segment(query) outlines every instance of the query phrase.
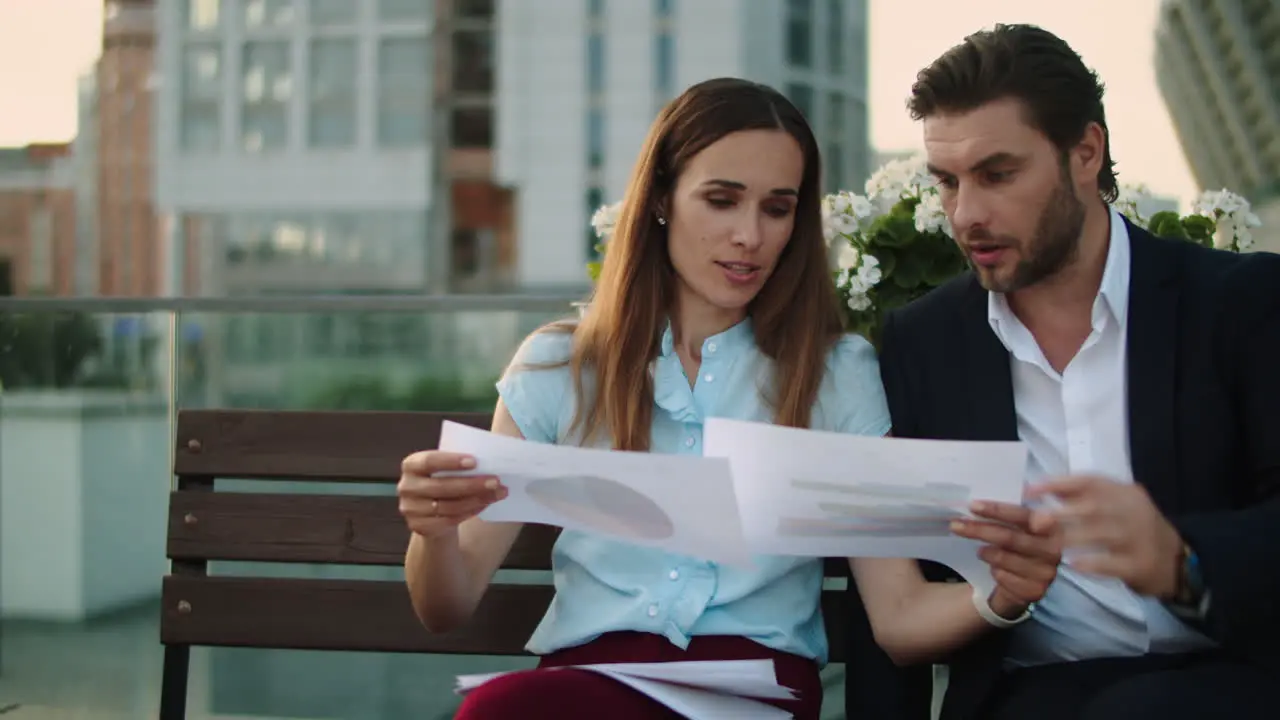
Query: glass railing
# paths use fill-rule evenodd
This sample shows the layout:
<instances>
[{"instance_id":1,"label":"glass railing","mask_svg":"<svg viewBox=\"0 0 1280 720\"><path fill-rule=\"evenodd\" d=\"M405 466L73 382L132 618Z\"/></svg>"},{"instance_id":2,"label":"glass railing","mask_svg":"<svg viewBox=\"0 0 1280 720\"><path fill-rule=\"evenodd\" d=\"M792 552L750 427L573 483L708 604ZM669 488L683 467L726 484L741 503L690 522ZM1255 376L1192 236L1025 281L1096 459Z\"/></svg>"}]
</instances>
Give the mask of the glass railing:
<instances>
[{"instance_id":1,"label":"glass railing","mask_svg":"<svg viewBox=\"0 0 1280 720\"><path fill-rule=\"evenodd\" d=\"M492 385L523 337L541 324L573 314L573 297L454 297L430 298L292 298L136 300L0 300L0 631L0 712L11 706L50 710L55 717L155 718L159 701L163 649L159 641L159 586L167 568L165 545L175 414L181 408L250 408L340 410L489 410L497 397ZM188 705L190 718L349 718L362 720L451 717L459 699L453 694L454 675L530 665L528 658L198 648L192 650ZM402 579L400 568L213 563L210 573ZM841 717L843 669L828 668L827 717ZM316 492L317 484L270 484L272 492ZM393 492L391 487L353 489L329 484L325 492ZM231 480L235 490L255 491L263 484Z\"/></svg>"}]
</instances>

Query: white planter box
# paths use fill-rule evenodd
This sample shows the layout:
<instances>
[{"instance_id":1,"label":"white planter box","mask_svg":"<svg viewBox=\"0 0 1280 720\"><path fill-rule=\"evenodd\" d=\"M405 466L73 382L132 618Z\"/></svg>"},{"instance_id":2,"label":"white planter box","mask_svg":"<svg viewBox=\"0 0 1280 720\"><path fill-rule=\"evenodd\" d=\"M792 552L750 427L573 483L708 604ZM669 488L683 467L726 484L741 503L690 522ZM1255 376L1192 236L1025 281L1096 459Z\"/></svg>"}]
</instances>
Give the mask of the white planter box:
<instances>
[{"instance_id":1,"label":"white planter box","mask_svg":"<svg viewBox=\"0 0 1280 720\"><path fill-rule=\"evenodd\" d=\"M168 493L171 482L171 436L167 402L163 396L112 391L56 390L0 392L0 617L76 621L157 596L167 565L165 557Z\"/></svg>"}]
</instances>

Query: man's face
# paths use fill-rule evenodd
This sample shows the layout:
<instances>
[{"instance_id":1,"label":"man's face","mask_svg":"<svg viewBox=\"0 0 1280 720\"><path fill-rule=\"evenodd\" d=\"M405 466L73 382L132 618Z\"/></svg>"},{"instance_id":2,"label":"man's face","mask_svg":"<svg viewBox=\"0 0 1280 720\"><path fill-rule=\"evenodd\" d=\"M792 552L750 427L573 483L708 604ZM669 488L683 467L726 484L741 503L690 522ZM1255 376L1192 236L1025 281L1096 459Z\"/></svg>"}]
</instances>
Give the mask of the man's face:
<instances>
[{"instance_id":1,"label":"man's face","mask_svg":"<svg viewBox=\"0 0 1280 720\"><path fill-rule=\"evenodd\" d=\"M1004 98L965 112L934 115L924 120L924 136L928 164L939 185L943 205L961 251L968 257L983 287L994 292L1009 293L1047 280L1075 259L1086 213L1067 161L1047 137L1025 122L1021 102Z\"/></svg>"}]
</instances>

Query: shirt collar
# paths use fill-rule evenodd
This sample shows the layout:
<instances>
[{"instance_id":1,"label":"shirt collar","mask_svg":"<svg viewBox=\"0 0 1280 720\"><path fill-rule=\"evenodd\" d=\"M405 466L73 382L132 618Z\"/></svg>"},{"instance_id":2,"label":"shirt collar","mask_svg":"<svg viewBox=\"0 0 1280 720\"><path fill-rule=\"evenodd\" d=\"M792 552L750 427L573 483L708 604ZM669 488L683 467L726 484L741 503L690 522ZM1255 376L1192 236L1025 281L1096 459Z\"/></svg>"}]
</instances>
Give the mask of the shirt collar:
<instances>
[{"instance_id":1,"label":"shirt collar","mask_svg":"<svg viewBox=\"0 0 1280 720\"><path fill-rule=\"evenodd\" d=\"M705 339L701 348L703 357L713 354L720 354L726 352L735 352L751 346L754 342L754 335L753 324L749 316L738 323L719 333ZM674 351L674 336L671 324L668 320L661 339L660 354L664 357L672 355Z\"/></svg>"},{"instance_id":2,"label":"shirt collar","mask_svg":"<svg viewBox=\"0 0 1280 720\"><path fill-rule=\"evenodd\" d=\"M1110 232L1108 250L1098 296L1095 300L1093 314L1094 325L1099 324L1099 313L1109 311L1113 319L1122 327L1126 324L1129 294L1131 248L1128 229L1123 217L1117 210L1109 207ZM997 336L1001 336L1001 325L1011 321L1013 314L1003 293L988 292L988 320Z\"/></svg>"}]
</instances>

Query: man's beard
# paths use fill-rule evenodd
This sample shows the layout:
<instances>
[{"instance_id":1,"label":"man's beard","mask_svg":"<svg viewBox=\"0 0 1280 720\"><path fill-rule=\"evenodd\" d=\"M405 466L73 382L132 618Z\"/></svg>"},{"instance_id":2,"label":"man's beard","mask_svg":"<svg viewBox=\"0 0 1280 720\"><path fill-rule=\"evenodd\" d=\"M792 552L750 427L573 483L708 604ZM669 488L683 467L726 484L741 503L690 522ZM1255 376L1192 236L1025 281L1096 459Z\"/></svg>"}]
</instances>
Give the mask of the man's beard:
<instances>
[{"instance_id":1,"label":"man's beard","mask_svg":"<svg viewBox=\"0 0 1280 720\"><path fill-rule=\"evenodd\" d=\"M978 268L977 276L984 288L991 292L1010 293L1035 285L1057 274L1075 260L1085 220L1085 206L1071 191L1069 170L1064 166L1063 174L1038 219L1034 234L1028 242L1019 244L1022 256L1007 279L1002 279L993 270ZM969 242L996 239L984 230L978 230L966 238Z\"/></svg>"}]
</instances>

